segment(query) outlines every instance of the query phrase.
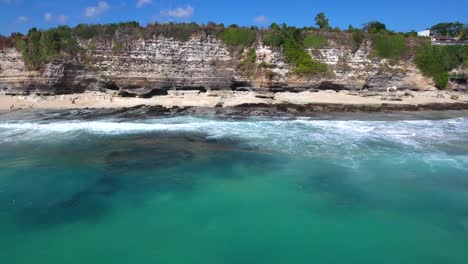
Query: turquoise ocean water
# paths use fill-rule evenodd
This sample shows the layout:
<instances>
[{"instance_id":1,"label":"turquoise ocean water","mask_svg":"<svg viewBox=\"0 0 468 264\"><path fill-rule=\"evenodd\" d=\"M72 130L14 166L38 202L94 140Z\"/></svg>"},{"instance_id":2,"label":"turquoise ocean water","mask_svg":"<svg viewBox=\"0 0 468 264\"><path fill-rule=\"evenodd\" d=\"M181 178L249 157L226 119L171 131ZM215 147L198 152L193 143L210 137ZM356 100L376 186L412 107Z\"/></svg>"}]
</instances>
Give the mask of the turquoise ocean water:
<instances>
[{"instance_id":1,"label":"turquoise ocean water","mask_svg":"<svg viewBox=\"0 0 468 264\"><path fill-rule=\"evenodd\" d=\"M6 264L40 263L46 264L61 263L294 263L397 263L401 264L468 263L468 117L420 120L416 118L402 120L398 118L348 119L270 119L227 120L186 117L142 119L127 119L69 120L0 118L0 262Z\"/></svg>"}]
</instances>

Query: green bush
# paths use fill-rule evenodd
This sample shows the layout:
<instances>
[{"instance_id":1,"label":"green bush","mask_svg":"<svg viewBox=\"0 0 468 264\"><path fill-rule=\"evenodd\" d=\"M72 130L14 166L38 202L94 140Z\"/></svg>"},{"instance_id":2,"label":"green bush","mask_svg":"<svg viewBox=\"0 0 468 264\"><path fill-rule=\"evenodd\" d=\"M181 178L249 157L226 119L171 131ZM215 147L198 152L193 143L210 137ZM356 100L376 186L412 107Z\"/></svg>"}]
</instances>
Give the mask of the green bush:
<instances>
[{"instance_id":1,"label":"green bush","mask_svg":"<svg viewBox=\"0 0 468 264\"><path fill-rule=\"evenodd\" d=\"M398 60L407 53L409 49L407 45L403 36L399 35L388 35L378 34L373 37L373 52L375 56L392 60Z\"/></svg>"},{"instance_id":2,"label":"green bush","mask_svg":"<svg viewBox=\"0 0 468 264\"><path fill-rule=\"evenodd\" d=\"M190 40L191 36L197 32L200 31L200 27L196 24L194 23L190 23L188 24L172 24L172 26L169 30L167 34L168 36L181 41L186 41Z\"/></svg>"},{"instance_id":3,"label":"green bush","mask_svg":"<svg viewBox=\"0 0 468 264\"><path fill-rule=\"evenodd\" d=\"M21 52L22 51L26 49L27 48L27 44L25 40L21 37L17 37L19 38L15 38L15 46L17 50Z\"/></svg>"},{"instance_id":4,"label":"green bush","mask_svg":"<svg viewBox=\"0 0 468 264\"><path fill-rule=\"evenodd\" d=\"M294 73L301 76L314 75L327 72L328 70L328 66L313 59L310 55L304 48L303 43L305 44L300 31L293 27L288 27L284 24L280 27L277 25L272 25L270 31L264 34L264 40L265 44L275 47L283 47L283 50L286 61L294 66ZM326 44L322 37L314 35L310 35L311 37L307 40L308 44L317 46L326 45Z\"/></svg>"},{"instance_id":5,"label":"green bush","mask_svg":"<svg viewBox=\"0 0 468 264\"><path fill-rule=\"evenodd\" d=\"M310 48L320 48L324 47L328 45L328 40L324 37L311 34L310 34L305 37L303 42L305 47Z\"/></svg>"},{"instance_id":6,"label":"green bush","mask_svg":"<svg viewBox=\"0 0 468 264\"><path fill-rule=\"evenodd\" d=\"M118 40L113 40L113 51L118 51L122 49L123 48L123 44L117 41Z\"/></svg>"},{"instance_id":7,"label":"green bush","mask_svg":"<svg viewBox=\"0 0 468 264\"><path fill-rule=\"evenodd\" d=\"M448 81L448 72L457 67L465 64L468 58L468 46L432 46L428 44L420 47L417 51L414 62L424 75L433 78L438 88L441 89L445 89Z\"/></svg>"},{"instance_id":8,"label":"green bush","mask_svg":"<svg viewBox=\"0 0 468 264\"><path fill-rule=\"evenodd\" d=\"M274 31L272 32L268 32L264 33L263 40L266 45L274 47L279 47L284 44L282 35L278 31Z\"/></svg>"},{"instance_id":9,"label":"green bush","mask_svg":"<svg viewBox=\"0 0 468 264\"><path fill-rule=\"evenodd\" d=\"M326 72L328 71L328 66L317 61L312 59L309 53L295 41L293 39L289 39L285 42L284 49L284 54L287 62L293 64L295 73L302 76L307 75L314 75Z\"/></svg>"},{"instance_id":10,"label":"green bush","mask_svg":"<svg viewBox=\"0 0 468 264\"><path fill-rule=\"evenodd\" d=\"M250 75L251 75L254 73L255 69L257 56L256 54L256 50L252 48L248 50L247 57L241 62L240 67L244 72Z\"/></svg>"},{"instance_id":11,"label":"green bush","mask_svg":"<svg viewBox=\"0 0 468 264\"><path fill-rule=\"evenodd\" d=\"M153 34L157 36L161 35L168 38L173 38L180 41L188 41L193 34L200 32L201 28L198 24L194 23L176 23L160 24L156 23L151 25L146 28L147 33Z\"/></svg>"},{"instance_id":12,"label":"green bush","mask_svg":"<svg viewBox=\"0 0 468 264\"><path fill-rule=\"evenodd\" d=\"M352 33L352 37L354 45L354 49L357 50L361 47L362 44L365 39L365 36L363 32L359 30L354 30Z\"/></svg>"},{"instance_id":13,"label":"green bush","mask_svg":"<svg viewBox=\"0 0 468 264\"><path fill-rule=\"evenodd\" d=\"M255 63L257 58L256 54L256 50L252 48L250 48L247 57L245 60L246 62L250 64Z\"/></svg>"},{"instance_id":14,"label":"green bush","mask_svg":"<svg viewBox=\"0 0 468 264\"><path fill-rule=\"evenodd\" d=\"M234 47L238 46L245 47L250 47L252 46L256 39L256 30L254 30L246 28L231 27L219 33L221 34L219 35L226 45Z\"/></svg>"},{"instance_id":15,"label":"green bush","mask_svg":"<svg viewBox=\"0 0 468 264\"><path fill-rule=\"evenodd\" d=\"M439 46L423 45L418 51L415 58L415 62L418 67L422 73L428 76L434 76L439 73L449 71L461 64L463 58L458 58L457 49L455 46Z\"/></svg>"},{"instance_id":16,"label":"green bush","mask_svg":"<svg viewBox=\"0 0 468 264\"><path fill-rule=\"evenodd\" d=\"M447 72L441 72L443 73L438 73L438 74L434 76L434 79L436 87L440 89L446 89L449 79L449 73Z\"/></svg>"},{"instance_id":17,"label":"green bush","mask_svg":"<svg viewBox=\"0 0 468 264\"><path fill-rule=\"evenodd\" d=\"M131 22L114 23L102 25L98 24L91 25L85 24L80 24L73 29L73 33L77 38L87 40L98 37L100 38L111 39L115 37L115 34L118 29L139 29L140 27L139 23L134 21L129 21Z\"/></svg>"},{"instance_id":18,"label":"green bush","mask_svg":"<svg viewBox=\"0 0 468 264\"><path fill-rule=\"evenodd\" d=\"M81 39L87 40L98 36L99 34L99 25L92 25L84 24L80 24L74 28L74 32L77 37Z\"/></svg>"},{"instance_id":19,"label":"green bush","mask_svg":"<svg viewBox=\"0 0 468 264\"><path fill-rule=\"evenodd\" d=\"M262 61L258 66L258 68L268 68L271 66L269 64L264 61Z\"/></svg>"}]
</instances>

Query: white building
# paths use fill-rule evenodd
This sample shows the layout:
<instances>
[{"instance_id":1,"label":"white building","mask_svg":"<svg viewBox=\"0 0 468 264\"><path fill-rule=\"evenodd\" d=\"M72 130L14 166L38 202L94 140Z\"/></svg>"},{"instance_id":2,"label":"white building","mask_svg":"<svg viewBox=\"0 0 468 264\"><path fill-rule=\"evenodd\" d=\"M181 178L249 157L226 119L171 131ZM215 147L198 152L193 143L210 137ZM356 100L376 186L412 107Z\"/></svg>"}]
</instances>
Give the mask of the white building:
<instances>
[{"instance_id":1,"label":"white building","mask_svg":"<svg viewBox=\"0 0 468 264\"><path fill-rule=\"evenodd\" d=\"M418 32L418 36L423 37L430 37L431 35L431 31L429 30L426 30Z\"/></svg>"}]
</instances>

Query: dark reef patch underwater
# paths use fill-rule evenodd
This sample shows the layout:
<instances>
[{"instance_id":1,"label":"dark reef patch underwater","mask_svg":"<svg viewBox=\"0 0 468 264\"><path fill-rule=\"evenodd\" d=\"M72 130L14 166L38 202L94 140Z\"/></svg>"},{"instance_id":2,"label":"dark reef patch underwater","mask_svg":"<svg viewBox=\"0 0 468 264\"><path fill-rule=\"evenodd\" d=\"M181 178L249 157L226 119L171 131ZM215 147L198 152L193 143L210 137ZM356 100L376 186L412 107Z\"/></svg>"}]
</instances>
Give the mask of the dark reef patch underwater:
<instances>
[{"instance_id":1,"label":"dark reef patch underwater","mask_svg":"<svg viewBox=\"0 0 468 264\"><path fill-rule=\"evenodd\" d=\"M132 111L94 113L90 111L63 112L17 112L0 115L0 258L2 263L348 263L468 263L468 114L464 112L319 116L306 118L284 117L233 117L206 115L202 116L167 114L163 117L144 115L138 119L138 110Z\"/></svg>"}]
</instances>

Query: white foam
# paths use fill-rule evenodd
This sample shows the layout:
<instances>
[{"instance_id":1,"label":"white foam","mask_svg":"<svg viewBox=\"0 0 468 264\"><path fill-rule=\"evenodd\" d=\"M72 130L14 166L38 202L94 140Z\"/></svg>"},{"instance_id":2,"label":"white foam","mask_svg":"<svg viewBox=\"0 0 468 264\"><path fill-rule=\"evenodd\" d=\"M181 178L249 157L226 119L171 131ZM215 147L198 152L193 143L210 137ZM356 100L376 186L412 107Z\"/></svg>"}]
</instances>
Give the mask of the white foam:
<instances>
[{"instance_id":1,"label":"white foam","mask_svg":"<svg viewBox=\"0 0 468 264\"><path fill-rule=\"evenodd\" d=\"M306 155L316 155L320 153L331 156L339 152L351 156L359 156L368 155L372 151L376 152L389 150L388 148L405 148L409 150L430 150L435 142L440 143L461 140L467 141L468 135L468 118L463 118L443 120L403 121L341 121L333 120L329 121L304 119L292 120L262 121L255 120L243 121L224 121L187 117L177 117L164 119L144 120L144 122L121 122L117 120L109 121L76 121L45 123L34 122L22 123L0 123L0 142L25 139L29 140L49 138L52 133L55 137L65 133L68 137L85 133L109 135L147 133L156 132L194 132L204 134L208 138L221 138L225 137L236 138L243 140L250 144L277 151Z\"/></svg>"},{"instance_id":2,"label":"white foam","mask_svg":"<svg viewBox=\"0 0 468 264\"><path fill-rule=\"evenodd\" d=\"M192 130L200 125L196 123L180 124L158 124L136 123L125 122L121 123L115 122L69 122L45 124L31 123L9 124L0 124L0 128L7 129L37 131L56 133L63 133L80 130L94 133L109 134L141 133L147 131L167 131L188 130Z\"/></svg>"}]
</instances>

